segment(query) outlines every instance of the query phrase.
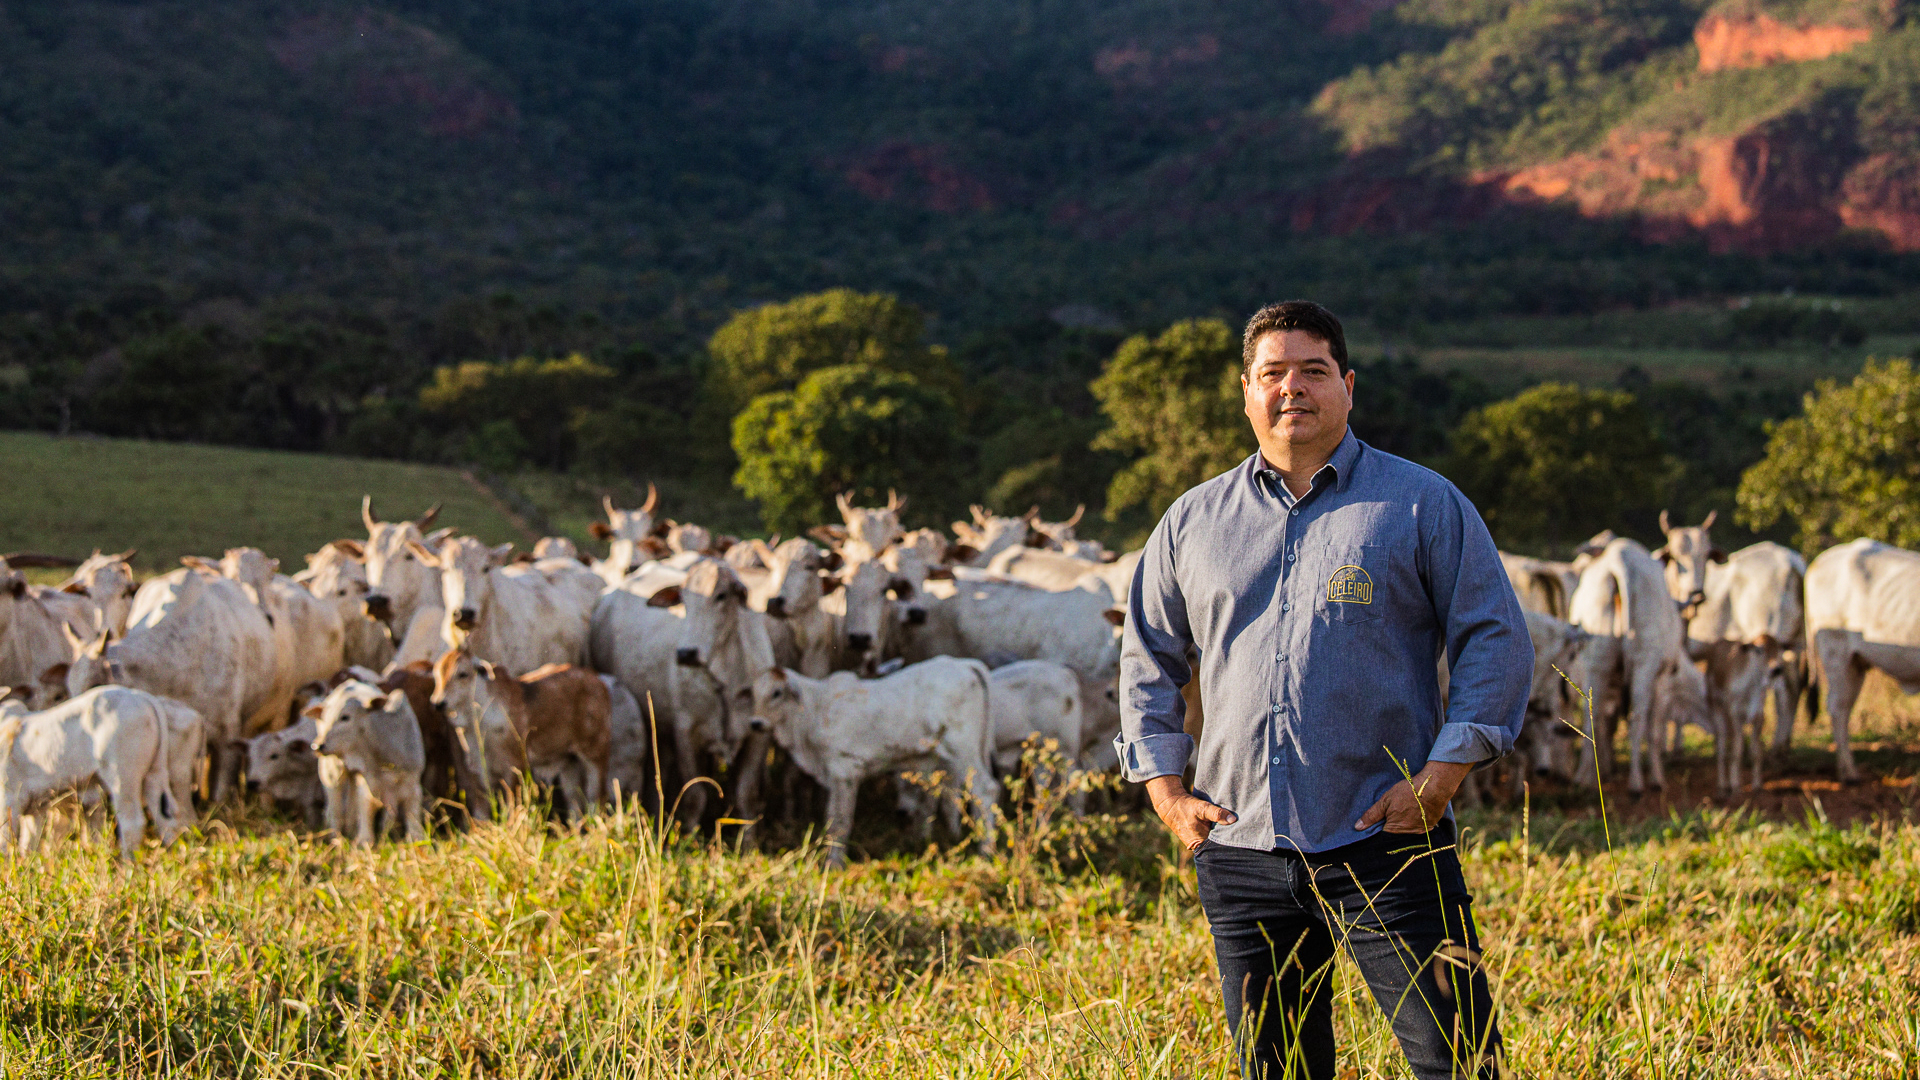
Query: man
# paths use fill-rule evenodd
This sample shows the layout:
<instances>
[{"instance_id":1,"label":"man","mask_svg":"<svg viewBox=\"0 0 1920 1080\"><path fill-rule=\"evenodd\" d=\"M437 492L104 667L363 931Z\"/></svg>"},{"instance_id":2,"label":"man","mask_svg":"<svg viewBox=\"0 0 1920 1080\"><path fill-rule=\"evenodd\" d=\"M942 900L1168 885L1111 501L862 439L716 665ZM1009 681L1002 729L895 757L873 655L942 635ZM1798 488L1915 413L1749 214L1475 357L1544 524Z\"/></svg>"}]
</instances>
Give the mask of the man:
<instances>
[{"instance_id":1,"label":"man","mask_svg":"<svg viewBox=\"0 0 1920 1080\"><path fill-rule=\"evenodd\" d=\"M1243 345L1243 400L1261 451L1175 501L1153 532L1129 592L1122 667L1122 731L1115 741L1128 780L1145 783L1161 820L1195 854L1200 898L1215 941L1226 1009L1246 1077L1334 1077L1330 979L1336 943L1354 959L1420 1078L1497 1074L1499 1042L1447 803L1470 768L1509 753L1523 721L1533 661L1526 623L1488 531L1465 497L1442 476L1359 442L1347 428L1354 380L1339 319L1317 303L1294 301L1263 308L1247 325ZM1197 648L1205 724L1197 746L1182 727L1189 646ZM1442 648L1450 665L1450 698L1443 712L1435 666ZM1191 758L1195 789L1182 784Z\"/></svg>"}]
</instances>

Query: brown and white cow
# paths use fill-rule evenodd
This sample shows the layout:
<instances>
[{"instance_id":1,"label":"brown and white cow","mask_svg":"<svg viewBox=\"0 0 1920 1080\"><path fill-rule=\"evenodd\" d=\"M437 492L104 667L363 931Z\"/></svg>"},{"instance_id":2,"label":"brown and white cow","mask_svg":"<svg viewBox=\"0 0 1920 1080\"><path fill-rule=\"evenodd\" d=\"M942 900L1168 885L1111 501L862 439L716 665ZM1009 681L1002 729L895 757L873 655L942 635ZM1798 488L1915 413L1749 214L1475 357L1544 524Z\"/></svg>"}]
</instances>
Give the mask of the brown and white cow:
<instances>
[{"instance_id":1,"label":"brown and white cow","mask_svg":"<svg viewBox=\"0 0 1920 1080\"><path fill-rule=\"evenodd\" d=\"M524 776L561 789L569 820L594 810L605 800L610 750L610 699L606 685L590 669L568 665L547 665L518 678L463 649L445 653L434 665L434 703L443 709L466 749L472 770L494 791L518 787Z\"/></svg>"}]
</instances>

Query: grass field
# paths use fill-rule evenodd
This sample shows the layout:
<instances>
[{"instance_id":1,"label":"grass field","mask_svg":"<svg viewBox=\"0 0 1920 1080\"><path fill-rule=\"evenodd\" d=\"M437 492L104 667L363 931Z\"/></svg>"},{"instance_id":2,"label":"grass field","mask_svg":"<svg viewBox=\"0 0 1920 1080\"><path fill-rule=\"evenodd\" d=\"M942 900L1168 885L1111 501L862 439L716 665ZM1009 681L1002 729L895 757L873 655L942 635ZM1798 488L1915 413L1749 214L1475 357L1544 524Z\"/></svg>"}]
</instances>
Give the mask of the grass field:
<instances>
[{"instance_id":1,"label":"grass field","mask_svg":"<svg viewBox=\"0 0 1920 1080\"><path fill-rule=\"evenodd\" d=\"M1230 1073L1207 932L1192 887L1157 826L1103 817L1072 830L1026 828L1001 858L903 851L829 874L812 848L766 853L688 842L661 844L641 818L605 818L564 836L519 817L459 838L362 852L300 837L253 817L211 826L212 837L119 870L103 846L62 845L46 858L0 863L0 1071L11 1077L617 1077L1227 1077ZM1469 816L1464 855L1516 1075L1577 1077L1910 1077L1920 1073L1920 825L1776 824L1734 811L1705 811L1618 829L1609 841L1593 817ZM1343 1077L1395 1076L1405 1067L1372 1001L1343 959L1337 982Z\"/></svg>"}]
</instances>

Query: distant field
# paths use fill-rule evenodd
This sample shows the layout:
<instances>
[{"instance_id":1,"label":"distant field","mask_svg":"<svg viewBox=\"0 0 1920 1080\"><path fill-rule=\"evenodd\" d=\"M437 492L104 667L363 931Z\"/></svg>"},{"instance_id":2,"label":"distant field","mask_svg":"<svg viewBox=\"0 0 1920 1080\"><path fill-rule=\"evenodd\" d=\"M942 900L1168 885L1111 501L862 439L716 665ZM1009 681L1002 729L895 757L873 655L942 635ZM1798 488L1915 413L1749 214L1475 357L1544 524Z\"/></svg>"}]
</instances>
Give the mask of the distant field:
<instances>
[{"instance_id":1,"label":"distant field","mask_svg":"<svg viewBox=\"0 0 1920 1080\"><path fill-rule=\"evenodd\" d=\"M0 551L28 550L83 557L95 548L114 551L138 547L137 568L147 571L166 570L185 554L217 555L229 546L256 545L291 570L302 566L301 557L335 538L365 536L359 513L362 494L371 494L382 517L416 516L435 501L445 504L438 521L494 542L510 540L525 546L528 540L486 495L449 468L318 455L94 438L60 438L36 433L0 432L0 486L7 510L0 514Z\"/></svg>"},{"instance_id":2,"label":"distant field","mask_svg":"<svg viewBox=\"0 0 1920 1080\"><path fill-rule=\"evenodd\" d=\"M1416 346L1400 350L1434 371L1457 369L1500 389L1543 380L1563 380L1588 385L1613 385L1627 369L1636 367L1654 381L1676 380L1724 389L1747 385L1775 386L1785 383L1809 386L1818 379L1851 380L1869 357L1908 356L1920 349L1920 335L1876 335L1860 346L1829 349L1725 350L1608 344L1584 346L1557 343L1501 345L1442 345ZM1362 355L1376 355L1385 351L1381 343L1356 343Z\"/></svg>"}]
</instances>

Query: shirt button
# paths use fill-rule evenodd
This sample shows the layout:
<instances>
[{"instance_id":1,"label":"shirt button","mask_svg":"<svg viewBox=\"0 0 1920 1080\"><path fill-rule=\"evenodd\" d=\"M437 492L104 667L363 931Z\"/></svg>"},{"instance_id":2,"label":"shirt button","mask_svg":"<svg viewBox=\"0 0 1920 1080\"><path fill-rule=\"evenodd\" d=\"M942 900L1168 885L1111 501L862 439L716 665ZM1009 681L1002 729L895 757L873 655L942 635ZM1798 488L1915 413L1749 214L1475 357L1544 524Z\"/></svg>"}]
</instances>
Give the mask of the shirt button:
<instances>
[{"instance_id":1,"label":"shirt button","mask_svg":"<svg viewBox=\"0 0 1920 1080\"><path fill-rule=\"evenodd\" d=\"M1297 508L1291 511L1292 516L1297 516L1300 512Z\"/></svg>"},{"instance_id":2,"label":"shirt button","mask_svg":"<svg viewBox=\"0 0 1920 1080\"><path fill-rule=\"evenodd\" d=\"M1278 755L1271 758L1271 764L1276 765L1281 764L1281 759Z\"/></svg>"},{"instance_id":3,"label":"shirt button","mask_svg":"<svg viewBox=\"0 0 1920 1080\"><path fill-rule=\"evenodd\" d=\"M1288 557L1288 561L1292 562L1296 560L1296 553L1289 552Z\"/></svg>"},{"instance_id":4,"label":"shirt button","mask_svg":"<svg viewBox=\"0 0 1920 1080\"><path fill-rule=\"evenodd\" d=\"M1276 654L1276 661L1280 663L1285 663L1287 659L1285 653Z\"/></svg>"},{"instance_id":5,"label":"shirt button","mask_svg":"<svg viewBox=\"0 0 1920 1080\"><path fill-rule=\"evenodd\" d=\"M1271 710L1274 714L1278 714L1281 710L1281 706L1277 704L1272 705Z\"/></svg>"},{"instance_id":6,"label":"shirt button","mask_svg":"<svg viewBox=\"0 0 1920 1080\"><path fill-rule=\"evenodd\" d=\"M1290 611L1290 603L1283 602L1283 606L1282 609L1284 613Z\"/></svg>"}]
</instances>

